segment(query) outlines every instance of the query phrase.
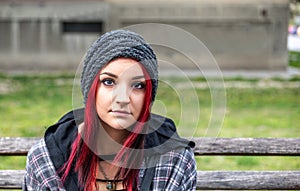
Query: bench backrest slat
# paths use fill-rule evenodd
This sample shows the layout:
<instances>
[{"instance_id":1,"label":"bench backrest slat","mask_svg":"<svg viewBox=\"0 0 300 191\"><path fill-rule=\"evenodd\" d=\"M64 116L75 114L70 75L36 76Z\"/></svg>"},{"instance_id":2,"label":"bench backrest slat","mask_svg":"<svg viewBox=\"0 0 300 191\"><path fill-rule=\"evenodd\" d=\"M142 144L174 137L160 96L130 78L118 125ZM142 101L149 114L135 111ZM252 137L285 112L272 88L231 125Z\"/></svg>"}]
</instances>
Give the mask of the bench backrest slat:
<instances>
[{"instance_id":1,"label":"bench backrest slat","mask_svg":"<svg viewBox=\"0 0 300 191\"><path fill-rule=\"evenodd\" d=\"M300 156L300 138L194 138L191 140L195 141L196 145L195 150L194 148L195 155L264 155L268 156L273 155L296 156ZM26 155L28 151L34 143L35 143L41 138L23 138L19 137L17 138L0 138L0 155Z\"/></svg>"},{"instance_id":2,"label":"bench backrest slat","mask_svg":"<svg viewBox=\"0 0 300 191\"><path fill-rule=\"evenodd\" d=\"M269 156L273 155L282 156L300 156L300 138L195 138L191 140L196 141L196 146L194 150L195 155L264 155Z\"/></svg>"},{"instance_id":3,"label":"bench backrest slat","mask_svg":"<svg viewBox=\"0 0 300 191\"><path fill-rule=\"evenodd\" d=\"M19 156L26 155L29 150L40 138L19 137L13 138L7 137L3 137L5 138L0 138L0 155L17 155Z\"/></svg>"}]
</instances>

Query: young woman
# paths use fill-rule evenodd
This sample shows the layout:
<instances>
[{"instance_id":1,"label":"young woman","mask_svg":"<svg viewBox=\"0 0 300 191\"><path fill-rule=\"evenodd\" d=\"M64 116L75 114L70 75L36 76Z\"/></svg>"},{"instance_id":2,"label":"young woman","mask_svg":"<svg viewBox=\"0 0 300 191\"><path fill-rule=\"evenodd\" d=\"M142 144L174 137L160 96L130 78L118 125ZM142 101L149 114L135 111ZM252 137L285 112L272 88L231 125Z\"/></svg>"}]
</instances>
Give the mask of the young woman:
<instances>
[{"instance_id":1,"label":"young woman","mask_svg":"<svg viewBox=\"0 0 300 191\"><path fill-rule=\"evenodd\" d=\"M43 139L33 146L27 157L26 173L24 179L23 190L68 190L72 191L81 190L87 191L110 190L124 190L128 191L139 190L180 190L184 191L196 189L196 165L192 149L195 143L182 139L177 134L173 120L151 113L151 105L155 99L158 83L158 66L156 57L152 49L141 36L133 32L124 30L116 30L104 34L96 40L88 50L83 63L83 71L81 77L81 86L85 107L81 109L74 110L66 114L55 124L48 128Z\"/></svg>"}]
</instances>

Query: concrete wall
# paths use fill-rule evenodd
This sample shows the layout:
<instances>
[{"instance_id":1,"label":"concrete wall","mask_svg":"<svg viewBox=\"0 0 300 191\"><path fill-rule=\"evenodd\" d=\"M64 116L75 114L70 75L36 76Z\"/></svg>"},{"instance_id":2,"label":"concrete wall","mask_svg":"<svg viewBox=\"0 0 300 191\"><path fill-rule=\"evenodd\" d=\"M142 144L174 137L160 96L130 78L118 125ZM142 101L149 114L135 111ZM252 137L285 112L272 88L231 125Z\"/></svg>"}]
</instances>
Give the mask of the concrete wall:
<instances>
[{"instance_id":1,"label":"concrete wall","mask_svg":"<svg viewBox=\"0 0 300 191\"><path fill-rule=\"evenodd\" d=\"M64 30L65 23L87 23L91 22L103 24L107 20L108 4L100 1L83 2L81 1L74 2L70 1L36 2L32 2L28 1L24 2L20 1L15 3L0 3L0 70L8 70L12 68L23 70L45 70L49 71L54 70L75 70L80 62L85 52L90 45L104 30L103 28L96 32L69 32Z\"/></svg>"},{"instance_id":2,"label":"concrete wall","mask_svg":"<svg viewBox=\"0 0 300 191\"><path fill-rule=\"evenodd\" d=\"M287 53L287 33L289 9L288 5L288 1L274 0L245 0L241 1L233 0L205 1L175 1L171 4L166 1L143 1L143 3L138 3L132 0L131 1L111 0L113 5L110 12L110 22L108 26L111 29L144 22L159 22L176 26L182 28L191 33L203 42L212 53L216 59L221 69L241 69L264 70L282 70L286 69L288 60ZM187 64L183 67L193 67ZM203 67L210 67L204 64Z\"/></svg>"},{"instance_id":3,"label":"concrete wall","mask_svg":"<svg viewBox=\"0 0 300 191\"><path fill-rule=\"evenodd\" d=\"M0 70L5 70L14 67L23 70L37 70L42 68L50 70L73 70L77 67L87 48L98 35L106 31L138 23L151 22L170 24L181 28L193 34L205 44L215 57L221 69L239 70L243 69L256 70L286 70L288 61L287 52L287 33L289 9L288 0L225 0L211 1L207 0L185 1L126 0L111 0L107 1L67 1L19 2L0 2ZM68 23L97 23L100 28L98 32L69 32L65 28ZM194 65L180 56L173 54L173 62L182 68L193 69ZM170 56L168 50L156 49L161 56ZM203 67L210 68L209 64L204 63Z\"/></svg>"}]
</instances>

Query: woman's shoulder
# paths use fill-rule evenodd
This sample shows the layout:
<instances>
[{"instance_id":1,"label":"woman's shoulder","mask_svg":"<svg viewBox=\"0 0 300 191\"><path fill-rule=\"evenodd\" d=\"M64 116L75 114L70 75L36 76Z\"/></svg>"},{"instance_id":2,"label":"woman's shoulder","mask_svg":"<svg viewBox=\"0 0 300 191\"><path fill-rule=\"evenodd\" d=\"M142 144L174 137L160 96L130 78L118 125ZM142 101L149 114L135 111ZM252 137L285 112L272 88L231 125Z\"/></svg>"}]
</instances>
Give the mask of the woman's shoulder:
<instances>
[{"instance_id":1,"label":"woman's shoulder","mask_svg":"<svg viewBox=\"0 0 300 191\"><path fill-rule=\"evenodd\" d=\"M195 185L197 175L196 172L196 164L192 148L188 147L178 150L172 150L160 156L155 166L154 175L152 182L152 190L181 190L179 191L188 190L195 190Z\"/></svg>"},{"instance_id":2,"label":"woman's shoulder","mask_svg":"<svg viewBox=\"0 0 300 191\"><path fill-rule=\"evenodd\" d=\"M27 157L34 157L36 155L40 155L42 153L46 152L46 147L44 139L42 138L43 139L39 139L30 149L27 155Z\"/></svg>"},{"instance_id":3,"label":"woman's shoulder","mask_svg":"<svg viewBox=\"0 0 300 191\"><path fill-rule=\"evenodd\" d=\"M32 146L27 155L27 164L30 165L35 164L35 166L39 166L51 163L51 161L48 150L46 146L45 141L44 139L40 139L39 141Z\"/></svg>"},{"instance_id":4,"label":"woman's shoulder","mask_svg":"<svg viewBox=\"0 0 300 191\"><path fill-rule=\"evenodd\" d=\"M187 146L187 147L180 149L172 150L164 154L160 157L160 163L161 165L165 165L167 163L168 165L172 164L175 165L182 164L180 165L185 165L189 163L190 164L194 164L195 162L193 149L192 148Z\"/></svg>"},{"instance_id":5,"label":"woman's shoulder","mask_svg":"<svg viewBox=\"0 0 300 191\"><path fill-rule=\"evenodd\" d=\"M27 155L26 172L24 180L24 187L25 187L29 190L58 190L65 191L65 190L60 179L57 174L54 167L49 155L44 139L40 139L30 150Z\"/></svg>"},{"instance_id":6,"label":"woman's shoulder","mask_svg":"<svg viewBox=\"0 0 300 191\"><path fill-rule=\"evenodd\" d=\"M161 154L167 153L173 150L181 150L186 147L194 147L195 143L179 136L177 132L175 124L173 120L167 117L162 116L155 114L151 114L151 115L148 126L147 131L145 138L145 143L144 148L147 149L146 155Z\"/></svg>"},{"instance_id":7,"label":"woman's shoulder","mask_svg":"<svg viewBox=\"0 0 300 191\"><path fill-rule=\"evenodd\" d=\"M27 155L26 167L27 171L29 169L31 169L32 173L36 172L37 173L41 176L47 178L47 176L56 176L57 174L54 166L52 161L44 139L40 139L36 144L32 146Z\"/></svg>"}]
</instances>

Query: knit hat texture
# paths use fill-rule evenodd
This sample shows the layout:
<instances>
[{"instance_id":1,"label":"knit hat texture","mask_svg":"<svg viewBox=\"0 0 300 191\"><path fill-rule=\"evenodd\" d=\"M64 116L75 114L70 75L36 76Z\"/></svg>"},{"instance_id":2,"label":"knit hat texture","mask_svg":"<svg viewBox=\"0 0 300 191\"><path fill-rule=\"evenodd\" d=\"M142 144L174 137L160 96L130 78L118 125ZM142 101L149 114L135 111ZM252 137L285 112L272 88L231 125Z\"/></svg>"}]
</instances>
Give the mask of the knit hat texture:
<instances>
[{"instance_id":1,"label":"knit hat texture","mask_svg":"<svg viewBox=\"0 0 300 191\"><path fill-rule=\"evenodd\" d=\"M86 103L88 95L91 85L97 74L106 64L113 60L117 58L130 58L134 59L143 65L149 74L151 78L152 84L152 101L154 101L157 89L158 83L158 65L157 61L156 56L152 48L146 42L143 37L138 34L131 31L125 30L115 30L106 33L99 37L91 46L88 50L85 57L83 61L83 69L81 77L81 88L84 100L84 104Z\"/></svg>"}]
</instances>

